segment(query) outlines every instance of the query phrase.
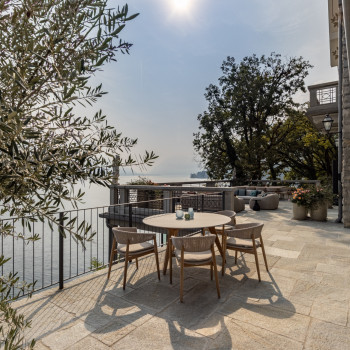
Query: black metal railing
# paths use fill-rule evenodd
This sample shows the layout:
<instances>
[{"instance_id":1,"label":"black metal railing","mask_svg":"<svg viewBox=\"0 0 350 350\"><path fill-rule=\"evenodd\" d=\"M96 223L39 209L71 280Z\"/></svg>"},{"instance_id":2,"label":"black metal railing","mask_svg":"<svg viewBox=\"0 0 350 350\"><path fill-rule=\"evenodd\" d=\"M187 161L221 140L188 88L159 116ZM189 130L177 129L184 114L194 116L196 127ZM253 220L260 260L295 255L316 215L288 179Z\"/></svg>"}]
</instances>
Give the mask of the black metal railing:
<instances>
[{"instance_id":1,"label":"black metal railing","mask_svg":"<svg viewBox=\"0 0 350 350\"><path fill-rule=\"evenodd\" d=\"M83 274L103 268L108 265L113 236L111 227L118 226L135 226L142 232L155 232L157 236L157 244L162 247L166 242L166 231L148 226L142 223L143 218L157 214L172 212L181 208L185 210L192 206L195 211L217 211L225 209L225 192L211 192L204 194L188 194L178 197L162 198L140 202L127 203L93 208L66 211L58 213L58 224L51 225L46 221L34 221L29 218L13 218L1 220L1 225L11 223L13 235L1 235L1 254L11 259L1 267L2 276L16 273L20 280L29 283L35 282L34 291L38 291L53 286L58 285L62 290L65 281L75 278ZM75 217L74 227L69 228L77 233L79 226L84 220L90 227L86 237L95 234L91 240L86 239L80 242L65 229L66 225ZM38 235L39 240L27 242L28 241L16 237L18 233L26 239L34 233ZM187 234L193 231L184 231L179 234ZM26 222L31 221L30 229ZM14 287L13 294L17 292Z\"/></svg>"}]
</instances>

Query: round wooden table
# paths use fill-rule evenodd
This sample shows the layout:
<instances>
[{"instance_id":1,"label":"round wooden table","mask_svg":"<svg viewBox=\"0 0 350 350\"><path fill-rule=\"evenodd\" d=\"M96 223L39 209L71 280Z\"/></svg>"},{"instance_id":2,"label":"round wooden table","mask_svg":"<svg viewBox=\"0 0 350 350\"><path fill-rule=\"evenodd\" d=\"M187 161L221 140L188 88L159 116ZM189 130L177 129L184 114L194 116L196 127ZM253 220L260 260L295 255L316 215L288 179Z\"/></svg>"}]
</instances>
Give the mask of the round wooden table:
<instances>
[{"instance_id":1,"label":"round wooden table","mask_svg":"<svg viewBox=\"0 0 350 350\"><path fill-rule=\"evenodd\" d=\"M168 229L166 254L164 262L163 274L166 274L167 267L168 263L172 257L172 253L170 254L169 250L171 246L169 243L172 236L177 236L179 229L203 229L208 228L211 233L216 235L215 242L222 257L224 256L221 244L216 231L215 226L219 226L227 224L231 222L231 218L223 215L211 213L202 213L194 212L194 219L189 220L181 219L177 219L175 213L162 214L158 215L150 216L143 219L143 223L147 225L162 228Z\"/></svg>"}]
</instances>

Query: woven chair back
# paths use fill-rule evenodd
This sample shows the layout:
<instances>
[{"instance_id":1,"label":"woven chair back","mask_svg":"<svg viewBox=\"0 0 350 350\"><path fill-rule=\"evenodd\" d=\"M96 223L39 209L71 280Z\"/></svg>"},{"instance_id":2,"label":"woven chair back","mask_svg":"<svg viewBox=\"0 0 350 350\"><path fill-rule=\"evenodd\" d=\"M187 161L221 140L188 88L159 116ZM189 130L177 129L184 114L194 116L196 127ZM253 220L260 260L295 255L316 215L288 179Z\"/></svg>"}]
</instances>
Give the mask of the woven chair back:
<instances>
[{"instance_id":1,"label":"woven chair back","mask_svg":"<svg viewBox=\"0 0 350 350\"><path fill-rule=\"evenodd\" d=\"M237 224L234 229L228 230L225 231L227 235L227 236L236 238L245 239L251 239L253 233L255 238L260 238L261 236L262 229L264 225L265 224L257 223L246 223L242 224Z\"/></svg>"},{"instance_id":2,"label":"woven chair back","mask_svg":"<svg viewBox=\"0 0 350 350\"><path fill-rule=\"evenodd\" d=\"M135 244L145 242L154 238L154 234L151 234L137 233L137 228L133 227L115 227L111 230L113 230L114 235L117 242L121 244L127 244L129 240L130 245L131 244Z\"/></svg>"},{"instance_id":3,"label":"woven chair back","mask_svg":"<svg viewBox=\"0 0 350 350\"><path fill-rule=\"evenodd\" d=\"M175 247L175 248L181 250L183 246L184 247L184 251L191 252L201 252L210 250L212 245L214 244L216 237L217 236L209 234L211 235L206 236L184 237L172 237L172 242Z\"/></svg>"},{"instance_id":4,"label":"woven chair back","mask_svg":"<svg viewBox=\"0 0 350 350\"><path fill-rule=\"evenodd\" d=\"M235 219L236 213L235 211L227 210L223 210L221 211L215 212L215 214L223 215L228 217L231 218L231 222L227 224L229 225L233 225L234 227L235 223Z\"/></svg>"}]
</instances>

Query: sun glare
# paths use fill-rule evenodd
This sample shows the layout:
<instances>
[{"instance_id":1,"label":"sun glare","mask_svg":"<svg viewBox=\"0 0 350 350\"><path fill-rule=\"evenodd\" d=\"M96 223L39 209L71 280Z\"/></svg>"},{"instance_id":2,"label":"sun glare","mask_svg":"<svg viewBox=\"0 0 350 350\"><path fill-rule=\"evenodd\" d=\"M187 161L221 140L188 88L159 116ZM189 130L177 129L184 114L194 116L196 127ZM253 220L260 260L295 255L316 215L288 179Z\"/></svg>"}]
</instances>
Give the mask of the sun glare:
<instances>
[{"instance_id":1,"label":"sun glare","mask_svg":"<svg viewBox=\"0 0 350 350\"><path fill-rule=\"evenodd\" d=\"M171 0L172 5L173 9L177 12L187 12L190 10L191 4L194 1L192 0Z\"/></svg>"}]
</instances>

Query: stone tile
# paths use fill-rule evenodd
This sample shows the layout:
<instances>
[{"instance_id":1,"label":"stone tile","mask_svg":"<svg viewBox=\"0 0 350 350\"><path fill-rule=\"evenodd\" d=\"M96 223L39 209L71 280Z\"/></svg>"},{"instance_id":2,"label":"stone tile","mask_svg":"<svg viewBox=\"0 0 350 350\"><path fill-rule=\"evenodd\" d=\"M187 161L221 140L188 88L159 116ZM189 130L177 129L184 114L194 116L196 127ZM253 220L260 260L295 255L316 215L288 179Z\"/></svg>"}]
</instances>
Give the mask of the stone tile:
<instances>
[{"instance_id":1,"label":"stone tile","mask_svg":"<svg viewBox=\"0 0 350 350\"><path fill-rule=\"evenodd\" d=\"M106 345L110 346L127 335L131 332L137 328L130 324L126 323L119 318L115 318L112 322L108 324L104 327L97 330L93 331L90 335Z\"/></svg>"},{"instance_id":2,"label":"stone tile","mask_svg":"<svg viewBox=\"0 0 350 350\"><path fill-rule=\"evenodd\" d=\"M121 350L130 350L130 346L135 349L170 350L172 349L183 350L187 349L200 350L207 348L208 338L179 325L177 321L164 319L157 317L153 317L153 318L141 326L139 327L122 339L116 342L112 347L112 349Z\"/></svg>"},{"instance_id":3,"label":"stone tile","mask_svg":"<svg viewBox=\"0 0 350 350\"><path fill-rule=\"evenodd\" d=\"M313 273L316 269L317 264L322 260L304 260L291 258L281 257L274 265L273 267L298 272Z\"/></svg>"},{"instance_id":4,"label":"stone tile","mask_svg":"<svg viewBox=\"0 0 350 350\"><path fill-rule=\"evenodd\" d=\"M288 241L290 242L295 241L295 238L291 236L288 235L274 234L272 235L268 238L268 240L276 242L277 241ZM290 227L289 230L290 232Z\"/></svg>"},{"instance_id":5,"label":"stone tile","mask_svg":"<svg viewBox=\"0 0 350 350\"><path fill-rule=\"evenodd\" d=\"M31 327L25 330L25 335L27 339L32 338L39 339L48 335L52 333L71 326L76 320L74 315L64 310L49 302L49 298L45 298L44 302L39 305L37 303L31 304L29 309L23 308L19 310L20 313L25 315L26 319L31 321Z\"/></svg>"},{"instance_id":6,"label":"stone tile","mask_svg":"<svg viewBox=\"0 0 350 350\"><path fill-rule=\"evenodd\" d=\"M135 306L121 298L115 296L108 293L103 293L99 299L95 301L91 304L85 304L85 300L83 300L78 304L82 304L78 312L75 307L74 309L78 316L88 324L97 329L101 327L114 320L115 318L125 314Z\"/></svg>"},{"instance_id":7,"label":"stone tile","mask_svg":"<svg viewBox=\"0 0 350 350\"><path fill-rule=\"evenodd\" d=\"M38 340L40 341L36 341L35 346L35 350L50 350L50 348L46 346L41 342L43 341Z\"/></svg>"},{"instance_id":8,"label":"stone tile","mask_svg":"<svg viewBox=\"0 0 350 350\"><path fill-rule=\"evenodd\" d=\"M332 285L324 283L319 283L311 281L303 280L298 280L290 296L300 299L312 301L319 299L341 301L345 302L349 300L350 296L350 290L342 288Z\"/></svg>"},{"instance_id":9,"label":"stone tile","mask_svg":"<svg viewBox=\"0 0 350 350\"><path fill-rule=\"evenodd\" d=\"M221 283L221 299L218 300L215 282L211 280L211 283L207 283L201 282L190 291L184 295L184 302L182 303L178 300L161 312L156 315L160 317L171 320L176 320L181 325L188 329L191 329L196 326L198 322L207 317L217 309L231 292L229 289L223 286L223 283L228 283L230 282L225 282Z\"/></svg>"},{"instance_id":10,"label":"stone tile","mask_svg":"<svg viewBox=\"0 0 350 350\"><path fill-rule=\"evenodd\" d=\"M304 341L309 323L309 317L275 308L269 305L260 304L252 301L244 302L242 299L231 297L218 309L219 312L227 316L236 320L245 322L250 324L298 341Z\"/></svg>"},{"instance_id":11,"label":"stone tile","mask_svg":"<svg viewBox=\"0 0 350 350\"><path fill-rule=\"evenodd\" d=\"M289 350L301 350L303 346L301 342L296 341L259 327L252 325L248 323L231 319L227 317L223 317L219 321L218 325L216 326L219 330L216 334L219 336L213 340L209 340L208 349L262 349L269 350L273 349L277 350L282 349ZM198 330L197 332L206 331L204 327L202 330ZM211 330L212 326L209 325L208 330Z\"/></svg>"},{"instance_id":12,"label":"stone tile","mask_svg":"<svg viewBox=\"0 0 350 350\"><path fill-rule=\"evenodd\" d=\"M273 248L279 248L284 250L288 250L300 252L303 248L305 245L305 243L299 240L288 241L284 241L278 240L273 244Z\"/></svg>"},{"instance_id":13,"label":"stone tile","mask_svg":"<svg viewBox=\"0 0 350 350\"><path fill-rule=\"evenodd\" d=\"M42 339L42 343L50 348L57 350L64 349L68 348L77 342L90 334L91 330L86 327L83 322L79 321L70 327L64 328L56 331L47 336Z\"/></svg>"},{"instance_id":14,"label":"stone tile","mask_svg":"<svg viewBox=\"0 0 350 350\"><path fill-rule=\"evenodd\" d=\"M305 344L304 350L315 350L313 349L322 350L348 350L350 347L350 335L349 328L317 320L313 320L310 327Z\"/></svg>"},{"instance_id":15,"label":"stone tile","mask_svg":"<svg viewBox=\"0 0 350 350\"><path fill-rule=\"evenodd\" d=\"M162 310L165 306L179 298L179 291L176 289L171 287L167 281L160 281L162 282L152 283L146 284L141 288L134 290L122 298L129 302L150 308L158 311Z\"/></svg>"},{"instance_id":16,"label":"stone tile","mask_svg":"<svg viewBox=\"0 0 350 350\"><path fill-rule=\"evenodd\" d=\"M68 348L70 350L106 350L110 349L109 346L106 345L99 341L93 337L89 336L87 336L73 345Z\"/></svg>"},{"instance_id":17,"label":"stone tile","mask_svg":"<svg viewBox=\"0 0 350 350\"><path fill-rule=\"evenodd\" d=\"M343 326L347 326L348 309L347 305L342 302L339 302L330 300L326 300L320 299L322 300L315 300L312 307L310 315L311 317Z\"/></svg>"},{"instance_id":18,"label":"stone tile","mask_svg":"<svg viewBox=\"0 0 350 350\"><path fill-rule=\"evenodd\" d=\"M295 259L299 257L301 251L289 250L279 248L271 247L266 247L265 250L267 255L280 256L278 257L290 258Z\"/></svg>"}]
</instances>

